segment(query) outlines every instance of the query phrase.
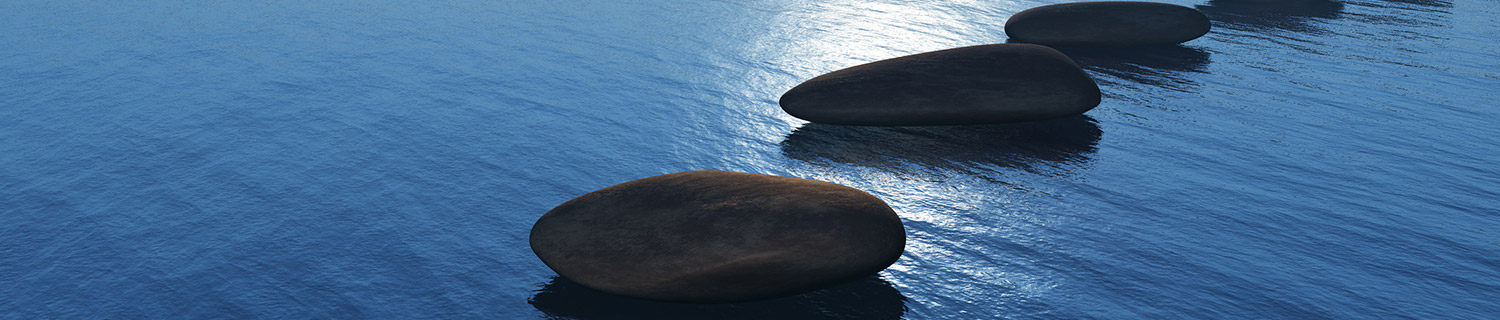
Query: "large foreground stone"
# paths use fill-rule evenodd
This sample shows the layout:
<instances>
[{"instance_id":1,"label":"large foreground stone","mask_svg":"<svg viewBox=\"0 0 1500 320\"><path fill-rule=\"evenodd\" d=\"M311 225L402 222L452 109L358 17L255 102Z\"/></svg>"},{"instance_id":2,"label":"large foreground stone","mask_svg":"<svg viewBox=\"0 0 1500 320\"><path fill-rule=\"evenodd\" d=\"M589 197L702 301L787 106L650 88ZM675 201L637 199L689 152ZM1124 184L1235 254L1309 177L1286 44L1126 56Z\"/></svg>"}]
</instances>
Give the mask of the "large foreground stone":
<instances>
[{"instance_id":1,"label":"large foreground stone","mask_svg":"<svg viewBox=\"0 0 1500 320\"><path fill-rule=\"evenodd\" d=\"M768 298L805 292L872 274L894 263L904 250L905 234L899 217L882 200L862 191L837 184L796 178L717 171L691 171L641 179L601 189L563 203L540 218L531 230L530 243L537 256L558 274L579 284L606 292L647 299L687 302L731 302Z\"/></svg>"},{"instance_id":2,"label":"large foreground stone","mask_svg":"<svg viewBox=\"0 0 1500 320\"><path fill-rule=\"evenodd\" d=\"M1033 8L1019 12L1006 21L1005 32L1014 41L1052 46L1078 46L1083 47L1156 45L1175 44L1195 39L1209 32L1211 28L1210 20L1203 13L1188 7L1162 3L1117 1L1100 1L1057 4Z\"/></svg>"},{"instance_id":3,"label":"large foreground stone","mask_svg":"<svg viewBox=\"0 0 1500 320\"><path fill-rule=\"evenodd\" d=\"M1101 97L1099 88L1078 65L1060 52L1044 46L1025 44L992 44L951 49L900 57L847 68L813 78L791 89L780 98L780 106L790 115L813 122L848 125L954 125L1004 123L1047 119L1082 114L1098 105Z\"/></svg>"}]
</instances>

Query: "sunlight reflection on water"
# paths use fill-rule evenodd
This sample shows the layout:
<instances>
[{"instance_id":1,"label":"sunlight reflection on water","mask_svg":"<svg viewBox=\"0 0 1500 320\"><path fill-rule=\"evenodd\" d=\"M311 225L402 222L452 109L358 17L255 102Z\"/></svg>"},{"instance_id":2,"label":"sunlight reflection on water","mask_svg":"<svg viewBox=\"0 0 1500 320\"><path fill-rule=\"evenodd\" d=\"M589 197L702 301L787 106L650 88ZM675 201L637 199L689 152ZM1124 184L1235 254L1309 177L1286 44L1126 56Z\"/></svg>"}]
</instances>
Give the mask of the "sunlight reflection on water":
<instances>
[{"instance_id":1,"label":"sunlight reflection on water","mask_svg":"<svg viewBox=\"0 0 1500 320\"><path fill-rule=\"evenodd\" d=\"M1499 86L1500 5L1488 0L1308 0L1303 7L1269 9L1243 0L1169 0L1204 11L1214 22L1214 32L1179 46L1137 50L1065 50L1100 84L1106 99L1086 116L1032 125L948 127L845 127L806 123L781 112L776 99L803 80L845 67L921 52L1006 41L1003 21L1022 9L1064 1L860 1L844 0L443 2L101 2L0 0L0 318L626 318L645 315L764 315L768 317L954 319L999 318L1478 318L1499 313L1500 290L1494 209L1500 196L1490 91ZM906 255L878 278L758 306L670 307L598 295L557 279L527 248L526 231L539 215L567 199L605 186L663 173L704 169L758 172L837 182L869 191L890 203L905 220L910 241Z\"/></svg>"}]
</instances>

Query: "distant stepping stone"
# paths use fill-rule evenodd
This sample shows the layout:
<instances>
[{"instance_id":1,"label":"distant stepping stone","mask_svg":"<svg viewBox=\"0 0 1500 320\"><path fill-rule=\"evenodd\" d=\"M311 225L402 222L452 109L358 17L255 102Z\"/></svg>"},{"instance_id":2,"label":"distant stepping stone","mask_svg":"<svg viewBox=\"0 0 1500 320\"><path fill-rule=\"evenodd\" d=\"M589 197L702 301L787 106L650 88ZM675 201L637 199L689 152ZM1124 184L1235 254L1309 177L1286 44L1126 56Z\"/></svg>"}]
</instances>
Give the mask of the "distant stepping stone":
<instances>
[{"instance_id":1,"label":"distant stepping stone","mask_svg":"<svg viewBox=\"0 0 1500 320\"><path fill-rule=\"evenodd\" d=\"M1189 41L1207 34L1211 28L1210 20L1203 13L1188 7L1163 3L1115 1L1068 3L1044 6L1028 9L1014 15L1006 21L1005 32L1013 41L1063 47L1067 46L1086 47L1157 45L1174 44Z\"/></svg>"},{"instance_id":2,"label":"distant stepping stone","mask_svg":"<svg viewBox=\"0 0 1500 320\"><path fill-rule=\"evenodd\" d=\"M639 179L595 191L563 203L540 218L531 230L530 245L537 256L561 276L588 287L620 295L655 300L708 303L756 300L805 292L874 274L895 262L903 252L906 237L900 218L881 200L863 191L832 183L797 178L719 171L691 171Z\"/></svg>"},{"instance_id":3,"label":"distant stepping stone","mask_svg":"<svg viewBox=\"0 0 1500 320\"><path fill-rule=\"evenodd\" d=\"M1100 103L1101 93L1094 81L1073 61L1058 51L1044 46L1025 44L992 44L936 51L878 61L831 72L811 79L791 89L780 98L781 108L792 116L812 122L845 125L901 126L986 124L1030 121L1078 115L1090 110Z\"/></svg>"}]
</instances>

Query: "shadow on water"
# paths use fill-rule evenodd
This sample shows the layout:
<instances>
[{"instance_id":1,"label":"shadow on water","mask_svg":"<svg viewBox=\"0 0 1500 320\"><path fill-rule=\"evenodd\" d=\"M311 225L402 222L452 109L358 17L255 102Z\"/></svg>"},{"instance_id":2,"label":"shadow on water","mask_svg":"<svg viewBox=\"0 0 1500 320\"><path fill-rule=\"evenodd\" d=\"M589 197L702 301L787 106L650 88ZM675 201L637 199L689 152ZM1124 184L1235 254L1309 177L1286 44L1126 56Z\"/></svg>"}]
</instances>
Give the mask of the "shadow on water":
<instances>
[{"instance_id":1,"label":"shadow on water","mask_svg":"<svg viewBox=\"0 0 1500 320\"><path fill-rule=\"evenodd\" d=\"M1210 54L1204 50L1177 45L1156 46L1103 48L1056 48L1087 70L1112 76L1146 85L1178 89L1184 89L1193 83L1177 76L1178 73L1187 72L1202 73L1210 62Z\"/></svg>"},{"instance_id":2,"label":"shadow on water","mask_svg":"<svg viewBox=\"0 0 1500 320\"><path fill-rule=\"evenodd\" d=\"M1446 0L1384 0L1390 2L1401 3L1417 5L1435 8L1452 8L1453 6L1452 1Z\"/></svg>"},{"instance_id":3,"label":"shadow on water","mask_svg":"<svg viewBox=\"0 0 1500 320\"><path fill-rule=\"evenodd\" d=\"M966 171L971 163L991 164L1033 171L1041 164L1072 163L1086 161L1095 150L1102 132L1094 120L1085 115L1058 119L1011 124L955 126L911 127L846 126L810 123L793 131L781 144L783 153L791 158L814 163L826 161L881 168L898 167L907 162L936 167Z\"/></svg>"},{"instance_id":4,"label":"shadow on water","mask_svg":"<svg viewBox=\"0 0 1500 320\"><path fill-rule=\"evenodd\" d=\"M1301 0L1279 1L1247 0L1210 0L1206 4L1196 6L1196 9L1202 12L1214 21L1238 26L1236 30L1244 27L1259 28L1276 28L1300 32L1316 32L1320 31L1308 21L1314 18L1325 19L1335 19L1339 17L1344 6L1341 2L1330 0Z\"/></svg>"},{"instance_id":5,"label":"shadow on water","mask_svg":"<svg viewBox=\"0 0 1500 320\"><path fill-rule=\"evenodd\" d=\"M1172 45L1138 46L1132 47L1053 47L1080 65L1083 69L1146 85L1178 90L1184 90L1193 83L1178 77L1178 73L1189 72L1202 73L1211 61L1209 52L1199 49L1176 44ZM1008 39L1005 43L1025 43ZM1106 80L1095 77L1096 81Z\"/></svg>"},{"instance_id":6,"label":"shadow on water","mask_svg":"<svg viewBox=\"0 0 1500 320\"><path fill-rule=\"evenodd\" d=\"M758 301L726 304L693 304L662 302L636 299L609 294L585 287L561 277L556 277L529 300L530 304L553 319L575 319L584 320L607 319L900 319L906 312L905 297L887 281L875 275L855 281L820 290L789 297Z\"/></svg>"}]
</instances>

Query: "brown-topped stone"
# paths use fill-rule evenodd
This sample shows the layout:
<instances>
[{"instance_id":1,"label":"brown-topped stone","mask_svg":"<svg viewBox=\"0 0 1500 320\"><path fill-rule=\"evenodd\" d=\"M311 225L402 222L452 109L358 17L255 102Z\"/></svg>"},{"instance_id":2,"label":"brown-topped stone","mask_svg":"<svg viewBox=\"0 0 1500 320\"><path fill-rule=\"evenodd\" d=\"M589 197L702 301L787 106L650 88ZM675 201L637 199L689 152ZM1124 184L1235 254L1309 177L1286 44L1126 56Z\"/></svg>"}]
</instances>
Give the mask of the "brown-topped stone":
<instances>
[{"instance_id":1,"label":"brown-topped stone","mask_svg":"<svg viewBox=\"0 0 1500 320\"><path fill-rule=\"evenodd\" d=\"M530 243L538 257L561 276L585 286L610 293L646 299L701 303L746 301L801 293L870 275L894 263L904 250L905 234L900 218L883 201L863 191L832 183L797 178L719 171L690 171L640 179L594 191L561 204L541 217L531 230Z\"/></svg>"}]
</instances>

